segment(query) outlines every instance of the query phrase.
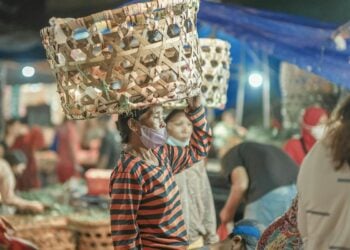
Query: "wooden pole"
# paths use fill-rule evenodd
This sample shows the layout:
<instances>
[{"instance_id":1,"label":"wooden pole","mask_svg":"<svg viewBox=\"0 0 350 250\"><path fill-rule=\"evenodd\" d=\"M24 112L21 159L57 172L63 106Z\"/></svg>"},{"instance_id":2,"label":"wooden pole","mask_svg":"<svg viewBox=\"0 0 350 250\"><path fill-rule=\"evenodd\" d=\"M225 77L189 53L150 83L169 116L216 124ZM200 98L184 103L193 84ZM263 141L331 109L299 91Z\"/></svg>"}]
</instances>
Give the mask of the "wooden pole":
<instances>
[{"instance_id":1,"label":"wooden pole","mask_svg":"<svg viewBox=\"0 0 350 250\"><path fill-rule=\"evenodd\" d=\"M238 77L239 81L237 97L236 106L236 121L238 125L242 125L243 121L244 107L245 85L245 78L246 80L245 73L245 44L242 42L240 46L240 56L239 71L239 75Z\"/></svg>"},{"instance_id":2,"label":"wooden pole","mask_svg":"<svg viewBox=\"0 0 350 250\"><path fill-rule=\"evenodd\" d=\"M3 99L5 84L6 86L7 76L7 69L6 62L1 62L0 65L0 136L1 140L4 140L5 132L4 110L4 97Z\"/></svg>"},{"instance_id":3,"label":"wooden pole","mask_svg":"<svg viewBox=\"0 0 350 250\"><path fill-rule=\"evenodd\" d=\"M268 55L265 53L263 53L263 61L262 59L263 67L263 124L264 128L270 128L271 119L270 118L271 114L270 95L270 83L269 64Z\"/></svg>"}]
</instances>

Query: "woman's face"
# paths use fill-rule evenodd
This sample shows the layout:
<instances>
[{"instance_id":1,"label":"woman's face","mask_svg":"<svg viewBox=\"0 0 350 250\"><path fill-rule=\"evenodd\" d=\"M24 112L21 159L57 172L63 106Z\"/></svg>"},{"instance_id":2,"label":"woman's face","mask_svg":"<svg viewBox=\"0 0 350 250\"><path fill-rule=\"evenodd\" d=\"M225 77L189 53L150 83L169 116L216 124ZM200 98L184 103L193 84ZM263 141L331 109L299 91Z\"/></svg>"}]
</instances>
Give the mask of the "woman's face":
<instances>
[{"instance_id":1,"label":"woman's face","mask_svg":"<svg viewBox=\"0 0 350 250\"><path fill-rule=\"evenodd\" d=\"M191 121L188 119L184 112L180 112L175 115L169 120L167 124L167 128L168 134L176 139L181 141L183 142L187 141L190 137L193 129Z\"/></svg>"},{"instance_id":2,"label":"woman's face","mask_svg":"<svg viewBox=\"0 0 350 250\"><path fill-rule=\"evenodd\" d=\"M143 115L142 114L139 120L140 124L153 129L156 130L158 130L165 127L166 125L163 118L163 110L162 106L158 105L150 107Z\"/></svg>"}]
</instances>

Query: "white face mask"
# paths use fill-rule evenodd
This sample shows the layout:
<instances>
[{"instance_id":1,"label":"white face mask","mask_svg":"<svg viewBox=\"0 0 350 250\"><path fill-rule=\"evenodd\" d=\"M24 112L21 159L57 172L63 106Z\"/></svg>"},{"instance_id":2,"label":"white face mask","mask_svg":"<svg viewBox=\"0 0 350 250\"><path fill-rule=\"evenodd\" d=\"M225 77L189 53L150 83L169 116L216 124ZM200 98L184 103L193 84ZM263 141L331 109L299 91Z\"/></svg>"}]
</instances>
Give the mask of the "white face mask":
<instances>
[{"instance_id":1,"label":"white face mask","mask_svg":"<svg viewBox=\"0 0 350 250\"><path fill-rule=\"evenodd\" d=\"M189 144L189 140L184 141L184 142L177 139L171 136L169 136L167 140L167 144L171 145L172 146L177 146L184 147L188 145Z\"/></svg>"},{"instance_id":2,"label":"white face mask","mask_svg":"<svg viewBox=\"0 0 350 250\"><path fill-rule=\"evenodd\" d=\"M319 125L312 127L310 133L311 131L311 135L317 140L320 140L323 136L325 132L326 127L324 126L326 125Z\"/></svg>"},{"instance_id":3,"label":"white face mask","mask_svg":"<svg viewBox=\"0 0 350 250\"><path fill-rule=\"evenodd\" d=\"M161 128L158 130L153 129L146 126L141 126L141 135L140 139L143 144L148 148L154 149L155 148L164 145L168 137L166 128Z\"/></svg>"}]
</instances>

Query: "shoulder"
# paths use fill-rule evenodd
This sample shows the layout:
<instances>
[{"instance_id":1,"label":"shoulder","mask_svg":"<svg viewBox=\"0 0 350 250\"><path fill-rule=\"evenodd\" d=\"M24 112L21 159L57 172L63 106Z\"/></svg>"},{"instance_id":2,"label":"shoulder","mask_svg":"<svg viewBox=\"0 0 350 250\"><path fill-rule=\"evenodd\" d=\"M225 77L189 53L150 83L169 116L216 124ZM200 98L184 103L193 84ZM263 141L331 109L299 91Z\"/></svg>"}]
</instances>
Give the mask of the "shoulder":
<instances>
[{"instance_id":1,"label":"shoulder","mask_svg":"<svg viewBox=\"0 0 350 250\"><path fill-rule=\"evenodd\" d=\"M300 172L298 178L298 182L303 179L306 183L310 183L310 179L317 178L316 176L320 176L330 172L332 169L333 162L330 149L324 141L319 141L315 143L315 144L306 156L303 161L300 168Z\"/></svg>"},{"instance_id":2,"label":"shoulder","mask_svg":"<svg viewBox=\"0 0 350 250\"><path fill-rule=\"evenodd\" d=\"M292 138L288 140L287 140L284 145L284 148L292 148L296 146L296 145L300 145L301 141L300 143L300 139L296 138Z\"/></svg>"},{"instance_id":3,"label":"shoulder","mask_svg":"<svg viewBox=\"0 0 350 250\"><path fill-rule=\"evenodd\" d=\"M8 169L6 168L10 169L10 167L8 163L8 162L3 159L0 158L0 168L3 169Z\"/></svg>"},{"instance_id":4,"label":"shoulder","mask_svg":"<svg viewBox=\"0 0 350 250\"><path fill-rule=\"evenodd\" d=\"M114 169L112 175L113 176L117 175L119 173L128 173L132 175L141 175L141 171L140 166L142 165L140 161L135 157L131 156L133 155L127 154L122 152L121 155L120 159L118 160L117 165Z\"/></svg>"},{"instance_id":5,"label":"shoulder","mask_svg":"<svg viewBox=\"0 0 350 250\"><path fill-rule=\"evenodd\" d=\"M10 165L3 159L0 159L0 177L3 176L7 176L8 173L12 173Z\"/></svg>"},{"instance_id":6,"label":"shoulder","mask_svg":"<svg viewBox=\"0 0 350 250\"><path fill-rule=\"evenodd\" d=\"M328 145L326 140L320 140L315 143L312 148L309 152L306 158L308 158L310 156L316 156L324 158L325 157L329 157L330 155L330 149L329 145Z\"/></svg>"},{"instance_id":7,"label":"shoulder","mask_svg":"<svg viewBox=\"0 0 350 250\"><path fill-rule=\"evenodd\" d=\"M123 164L120 160L117 165L114 169L111 174L110 181L111 186L114 183L118 183L122 180L129 180L136 183L139 183L139 185L142 185L142 171L139 169L137 169L138 164L132 165L134 166L129 166L125 168L124 169ZM127 183L129 182L124 182Z\"/></svg>"},{"instance_id":8,"label":"shoulder","mask_svg":"<svg viewBox=\"0 0 350 250\"><path fill-rule=\"evenodd\" d=\"M228 152L222 157L221 162L222 165L232 165L234 161L235 162L243 157L242 154L241 150L243 145L242 146L242 142L241 144L235 146L228 150Z\"/></svg>"}]
</instances>

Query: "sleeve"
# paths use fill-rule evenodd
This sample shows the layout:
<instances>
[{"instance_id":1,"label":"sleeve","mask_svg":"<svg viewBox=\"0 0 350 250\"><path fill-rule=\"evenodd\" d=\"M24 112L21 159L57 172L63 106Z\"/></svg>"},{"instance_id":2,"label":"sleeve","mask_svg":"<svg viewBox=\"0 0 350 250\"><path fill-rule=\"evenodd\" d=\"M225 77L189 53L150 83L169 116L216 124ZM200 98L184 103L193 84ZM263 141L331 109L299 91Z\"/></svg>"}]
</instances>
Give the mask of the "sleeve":
<instances>
[{"instance_id":1,"label":"sleeve","mask_svg":"<svg viewBox=\"0 0 350 250\"><path fill-rule=\"evenodd\" d=\"M308 237L308 232L307 227L308 225L306 209L306 205L304 199L304 190L309 188L310 179L306 177L309 175L305 174L305 170L306 166L302 165L300 170L297 181L298 200L297 209L297 226L301 237L304 243L306 241Z\"/></svg>"},{"instance_id":2,"label":"sleeve","mask_svg":"<svg viewBox=\"0 0 350 250\"><path fill-rule=\"evenodd\" d=\"M228 179L231 184L231 174L233 170L237 167L242 166L244 166L244 160L240 152L240 145L238 145L227 152L223 157L221 161L222 171L223 175L228 178Z\"/></svg>"},{"instance_id":3,"label":"sleeve","mask_svg":"<svg viewBox=\"0 0 350 250\"><path fill-rule=\"evenodd\" d=\"M211 130L207 122L205 112L205 110L202 106L191 112L186 113L188 118L192 122L193 126L193 131L190 140L189 146L183 147L177 147L166 145L164 146L167 148L168 156L174 174L176 174L191 166L195 163L205 158L208 154L211 144L212 139L212 135Z\"/></svg>"},{"instance_id":4,"label":"sleeve","mask_svg":"<svg viewBox=\"0 0 350 250\"><path fill-rule=\"evenodd\" d=\"M33 203L30 201L26 201L28 200L23 199L15 194L15 188L16 184L15 177L12 172L9 165L8 167L6 163L1 163L0 170L1 171L0 178L0 189L1 201L5 204L12 206L14 206L20 209L25 209L29 207Z\"/></svg>"},{"instance_id":5,"label":"sleeve","mask_svg":"<svg viewBox=\"0 0 350 250\"><path fill-rule=\"evenodd\" d=\"M36 126L34 126L31 130L31 138L30 136L32 146L34 150L39 150L44 148L45 146L45 141L43 132L40 127Z\"/></svg>"},{"instance_id":6,"label":"sleeve","mask_svg":"<svg viewBox=\"0 0 350 250\"><path fill-rule=\"evenodd\" d=\"M300 233L300 235L304 243L306 241L308 237L307 232L307 218L306 209L302 199L299 194L298 200L299 199L298 203L297 216L297 226Z\"/></svg>"},{"instance_id":7,"label":"sleeve","mask_svg":"<svg viewBox=\"0 0 350 250\"><path fill-rule=\"evenodd\" d=\"M296 152L297 148L300 148L300 142L295 140L296 139L290 139L292 140L288 140L283 147L283 149L295 163L296 163L299 167L303 159L300 159L300 155L298 158L298 153Z\"/></svg>"},{"instance_id":8,"label":"sleeve","mask_svg":"<svg viewBox=\"0 0 350 250\"><path fill-rule=\"evenodd\" d=\"M12 176L10 175L13 175L9 167L5 166L1 166L0 169L1 169L0 184L0 188L1 200L6 204L12 205L11 204L14 199L15 201L15 197L16 197L14 192L15 188L15 178ZM4 164L2 163L1 163L2 165Z\"/></svg>"},{"instance_id":9,"label":"sleeve","mask_svg":"<svg viewBox=\"0 0 350 250\"><path fill-rule=\"evenodd\" d=\"M114 249L137 249L141 248L141 242L139 234L139 230L136 219L142 196L142 185L138 176L134 173L114 172L111 178L110 188L111 202L110 210L111 222L111 230Z\"/></svg>"}]
</instances>

